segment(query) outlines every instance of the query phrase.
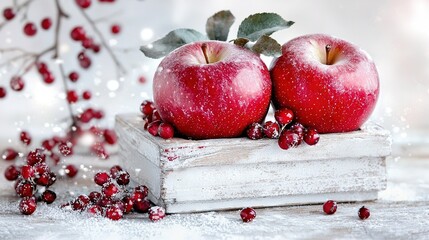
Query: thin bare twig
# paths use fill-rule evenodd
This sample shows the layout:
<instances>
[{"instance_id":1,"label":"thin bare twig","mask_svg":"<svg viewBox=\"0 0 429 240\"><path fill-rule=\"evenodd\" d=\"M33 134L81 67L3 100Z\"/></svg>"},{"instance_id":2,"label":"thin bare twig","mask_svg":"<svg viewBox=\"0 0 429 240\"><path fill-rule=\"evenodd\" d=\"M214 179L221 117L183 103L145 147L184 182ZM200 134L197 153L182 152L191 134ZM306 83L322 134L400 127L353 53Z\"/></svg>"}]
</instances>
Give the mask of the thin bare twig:
<instances>
[{"instance_id":1,"label":"thin bare twig","mask_svg":"<svg viewBox=\"0 0 429 240\"><path fill-rule=\"evenodd\" d=\"M34 1L36 0L27 0L27 1L19 5L15 2L14 1L15 6L16 4L15 15L18 15L19 12L25 9L28 9L28 6ZM0 30L6 25L10 22L11 22L11 20L7 20L1 23L0 24ZM26 15L27 14L24 14L24 18Z\"/></svg>"}]
</instances>

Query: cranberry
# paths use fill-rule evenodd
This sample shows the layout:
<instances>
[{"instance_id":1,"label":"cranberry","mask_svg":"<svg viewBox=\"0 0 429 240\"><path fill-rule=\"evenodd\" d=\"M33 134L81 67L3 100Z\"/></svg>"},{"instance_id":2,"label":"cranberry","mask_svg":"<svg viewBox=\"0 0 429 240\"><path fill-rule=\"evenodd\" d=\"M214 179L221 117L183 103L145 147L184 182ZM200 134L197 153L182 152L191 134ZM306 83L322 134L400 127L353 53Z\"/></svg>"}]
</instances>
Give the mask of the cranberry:
<instances>
[{"instance_id":1,"label":"cranberry","mask_svg":"<svg viewBox=\"0 0 429 240\"><path fill-rule=\"evenodd\" d=\"M299 135L294 132L289 130L284 130L280 135L278 142L279 147L285 150L289 149L289 148L298 146L299 142Z\"/></svg>"},{"instance_id":2,"label":"cranberry","mask_svg":"<svg viewBox=\"0 0 429 240\"><path fill-rule=\"evenodd\" d=\"M72 39L76 41L81 41L85 39L86 38L86 34L84 28L80 26L77 26L73 28L70 34Z\"/></svg>"},{"instance_id":3,"label":"cranberry","mask_svg":"<svg viewBox=\"0 0 429 240\"><path fill-rule=\"evenodd\" d=\"M119 34L121 30L121 27L117 24L115 24L111 26L111 30L112 34Z\"/></svg>"},{"instance_id":4,"label":"cranberry","mask_svg":"<svg viewBox=\"0 0 429 240\"><path fill-rule=\"evenodd\" d=\"M58 149L61 154L65 157L73 154L73 150L72 145L70 142L63 142L65 143L61 143L58 145Z\"/></svg>"},{"instance_id":5,"label":"cranberry","mask_svg":"<svg viewBox=\"0 0 429 240\"><path fill-rule=\"evenodd\" d=\"M95 204L100 200L102 196L100 192L94 191L92 191L88 196L90 200L93 204Z\"/></svg>"},{"instance_id":6,"label":"cranberry","mask_svg":"<svg viewBox=\"0 0 429 240\"><path fill-rule=\"evenodd\" d=\"M113 202L113 206L115 206L119 208L123 213L125 209L125 204L120 200L114 200Z\"/></svg>"},{"instance_id":7,"label":"cranberry","mask_svg":"<svg viewBox=\"0 0 429 240\"><path fill-rule=\"evenodd\" d=\"M12 90L17 91L21 91L24 87L24 82L22 78L18 76L15 76L14 78L13 76L10 82L10 86Z\"/></svg>"},{"instance_id":8,"label":"cranberry","mask_svg":"<svg viewBox=\"0 0 429 240\"><path fill-rule=\"evenodd\" d=\"M147 81L145 76L139 76L138 81L139 83L144 84L147 82Z\"/></svg>"},{"instance_id":9,"label":"cranberry","mask_svg":"<svg viewBox=\"0 0 429 240\"><path fill-rule=\"evenodd\" d=\"M310 128L304 134L304 138L303 138L305 142L309 145L314 145L318 143L320 138L318 133L317 130Z\"/></svg>"},{"instance_id":10,"label":"cranberry","mask_svg":"<svg viewBox=\"0 0 429 240\"><path fill-rule=\"evenodd\" d=\"M88 213L95 215L102 215L103 211L102 207L101 207L97 205L94 205L90 206L87 210Z\"/></svg>"},{"instance_id":11,"label":"cranberry","mask_svg":"<svg viewBox=\"0 0 429 240\"><path fill-rule=\"evenodd\" d=\"M108 184L103 185L102 190L103 195L109 197L115 196L119 191L119 190L116 185L112 183L108 183Z\"/></svg>"},{"instance_id":12,"label":"cranberry","mask_svg":"<svg viewBox=\"0 0 429 240\"><path fill-rule=\"evenodd\" d=\"M100 110L98 111L94 111L94 112L93 114L94 118L98 119L102 119L104 116L104 112Z\"/></svg>"},{"instance_id":13,"label":"cranberry","mask_svg":"<svg viewBox=\"0 0 429 240\"><path fill-rule=\"evenodd\" d=\"M330 200L326 201L323 205L323 210L326 214L330 215L335 213L337 209L337 204L336 202L332 200Z\"/></svg>"},{"instance_id":14,"label":"cranberry","mask_svg":"<svg viewBox=\"0 0 429 240\"><path fill-rule=\"evenodd\" d=\"M50 171L49 167L45 164L47 163L42 162L40 163L36 163L33 167L35 174L40 175L44 174L45 173L49 173Z\"/></svg>"},{"instance_id":15,"label":"cranberry","mask_svg":"<svg viewBox=\"0 0 429 240\"><path fill-rule=\"evenodd\" d=\"M72 178L76 176L78 172L78 170L74 165L70 164L66 166L65 171L66 175L71 178Z\"/></svg>"},{"instance_id":16,"label":"cranberry","mask_svg":"<svg viewBox=\"0 0 429 240\"><path fill-rule=\"evenodd\" d=\"M94 181L97 185L102 186L106 183L111 179L108 173L106 172L99 172L94 175Z\"/></svg>"},{"instance_id":17,"label":"cranberry","mask_svg":"<svg viewBox=\"0 0 429 240\"><path fill-rule=\"evenodd\" d=\"M110 173L112 177L112 178L116 178L118 173L119 173L123 171L122 167L118 165L115 165L110 168Z\"/></svg>"},{"instance_id":18,"label":"cranberry","mask_svg":"<svg viewBox=\"0 0 429 240\"><path fill-rule=\"evenodd\" d=\"M36 65L39 73L42 74L48 73L49 71L47 64L43 62L38 62Z\"/></svg>"},{"instance_id":19,"label":"cranberry","mask_svg":"<svg viewBox=\"0 0 429 240\"><path fill-rule=\"evenodd\" d=\"M246 132L247 137L250 139L255 140L263 138L263 129L261 124L257 123L252 123L248 128Z\"/></svg>"},{"instance_id":20,"label":"cranberry","mask_svg":"<svg viewBox=\"0 0 429 240\"><path fill-rule=\"evenodd\" d=\"M162 207L154 206L149 209L149 219L154 222L160 220L164 218L166 214L165 215L165 211Z\"/></svg>"},{"instance_id":21,"label":"cranberry","mask_svg":"<svg viewBox=\"0 0 429 240\"><path fill-rule=\"evenodd\" d=\"M128 185L130 181L130 176L128 172L124 171L119 173L118 173L116 178L116 182L120 185Z\"/></svg>"},{"instance_id":22,"label":"cranberry","mask_svg":"<svg viewBox=\"0 0 429 240\"><path fill-rule=\"evenodd\" d=\"M368 219L370 216L370 210L364 206L363 206L359 209L358 214L359 218L363 220Z\"/></svg>"},{"instance_id":23,"label":"cranberry","mask_svg":"<svg viewBox=\"0 0 429 240\"><path fill-rule=\"evenodd\" d=\"M292 124L289 129L290 130L298 134L299 137L299 141L298 145L301 144L302 140L303 140L304 132L306 131L305 127L301 124L296 122L297 123Z\"/></svg>"},{"instance_id":24,"label":"cranberry","mask_svg":"<svg viewBox=\"0 0 429 240\"><path fill-rule=\"evenodd\" d=\"M162 120L158 111L155 109L152 114L152 116L151 121L155 122L156 121L160 121Z\"/></svg>"},{"instance_id":25,"label":"cranberry","mask_svg":"<svg viewBox=\"0 0 429 240\"><path fill-rule=\"evenodd\" d=\"M84 52L80 52L82 53L79 53L78 57L79 63L82 68L87 69L91 66L91 60Z\"/></svg>"},{"instance_id":26,"label":"cranberry","mask_svg":"<svg viewBox=\"0 0 429 240\"><path fill-rule=\"evenodd\" d=\"M61 159L60 158L57 154L51 152L50 157L52 161L53 161L55 166L58 165Z\"/></svg>"},{"instance_id":27,"label":"cranberry","mask_svg":"<svg viewBox=\"0 0 429 240\"><path fill-rule=\"evenodd\" d=\"M293 111L289 109L285 108L284 109L280 109L276 111L275 112L275 118L276 120L279 124L284 126L292 122L294 117Z\"/></svg>"},{"instance_id":28,"label":"cranberry","mask_svg":"<svg viewBox=\"0 0 429 240\"><path fill-rule=\"evenodd\" d=\"M7 160L9 161L14 160L19 156L18 151L17 153L14 149L10 148L6 148L8 149L5 149L2 155L2 159Z\"/></svg>"},{"instance_id":29,"label":"cranberry","mask_svg":"<svg viewBox=\"0 0 429 240\"><path fill-rule=\"evenodd\" d=\"M148 125L147 130L150 134L154 136L158 136L158 132L159 126L161 123L161 121L154 121L152 122Z\"/></svg>"},{"instance_id":30,"label":"cranberry","mask_svg":"<svg viewBox=\"0 0 429 240\"><path fill-rule=\"evenodd\" d=\"M25 197L20 201L19 205L19 209L22 214L26 215L30 215L36 210L37 206L36 200L35 197Z\"/></svg>"},{"instance_id":31,"label":"cranberry","mask_svg":"<svg viewBox=\"0 0 429 240\"><path fill-rule=\"evenodd\" d=\"M43 74L43 81L48 84L50 84L54 82L55 80L55 76L51 73L50 72L48 73Z\"/></svg>"},{"instance_id":32,"label":"cranberry","mask_svg":"<svg viewBox=\"0 0 429 240\"><path fill-rule=\"evenodd\" d=\"M112 145L116 143L117 141L117 136L114 130L106 129L105 129L103 133L104 138L107 143Z\"/></svg>"},{"instance_id":33,"label":"cranberry","mask_svg":"<svg viewBox=\"0 0 429 240\"><path fill-rule=\"evenodd\" d=\"M94 115L93 109L89 108L87 109L79 116L79 120L84 123L88 123L89 122L93 119Z\"/></svg>"},{"instance_id":34,"label":"cranberry","mask_svg":"<svg viewBox=\"0 0 429 240\"><path fill-rule=\"evenodd\" d=\"M80 195L73 201L72 205L72 209L75 210L82 210L86 208L89 204L90 202L90 198L88 196L84 195Z\"/></svg>"},{"instance_id":35,"label":"cranberry","mask_svg":"<svg viewBox=\"0 0 429 240\"><path fill-rule=\"evenodd\" d=\"M100 51L101 47L99 44L94 44L91 46L91 50L92 49L94 53L98 53Z\"/></svg>"},{"instance_id":36,"label":"cranberry","mask_svg":"<svg viewBox=\"0 0 429 240\"><path fill-rule=\"evenodd\" d=\"M25 165L21 167L21 176L25 179L27 180L34 177L35 173L33 166L27 165Z\"/></svg>"},{"instance_id":37,"label":"cranberry","mask_svg":"<svg viewBox=\"0 0 429 240\"><path fill-rule=\"evenodd\" d=\"M76 72L70 72L68 78L69 76L70 81L75 82L79 79L79 74Z\"/></svg>"},{"instance_id":38,"label":"cranberry","mask_svg":"<svg viewBox=\"0 0 429 240\"><path fill-rule=\"evenodd\" d=\"M49 186L53 185L56 181L57 178L55 173L54 172L50 172L49 174L50 176L49 181L47 186Z\"/></svg>"},{"instance_id":39,"label":"cranberry","mask_svg":"<svg viewBox=\"0 0 429 240\"><path fill-rule=\"evenodd\" d=\"M9 21L10 20L11 20L15 17L15 13L12 8L5 8L3 11L3 15L5 19Z\"/></svg>"},{"instance_id":40,"label":"cranberry","mask_svg":"<svg viewBox=\"0 0 429 240\"><path fill-rule=\"evenodd\" d=\"M240 213L240 216L244 223L245 222L249 222L253 221L253 220L256 216L256 211L252 208L249 207L242 209Z\"/></svg>"},{"instance_id":41,"label":"cranberry","mask_svg":"<svg viewBox=\"0 0 429 240\"><path fill-rule=\"evenodd\" d=\"M79 97L76 91L74 90L69 90L67 93L67 101L70 103L75 103L77 102Z\"/></svg>"},{"instance_id":42,"label":"cranberry","mask_svg":"<svg viewBox=\"0 0 429 240\"><path fill-rule=\"evenodd\" d=\"M45 203L50 204L54 202L56 198L56 193L53 191L49 190L45 190L42 194L42 199Z\"/></svg>"},{"instance_id":43,"label":"cranberry","mask_svg":"<svg viewBox=\"0 0 429 240\"><path fill-rule=\"evenodd\" d=\"M35 24L31 22L29 22L25 24L23 30L26 35L32 37L30 36L34 36L37 32L37 28Z\"/></svg>"},{"instance_id":44,"label":"cranberry","mask_svg":"<svg viewBox=\"0 0 429 240\"><path fill-rule=\"evenodd\" d=\"M9 181L13 181L19 178L20 173L19 169L14 165L11 165L5 169L5 173L4 174L5 178Z\"/></svg>"},{"instance_id":45,"label":"cranberry","mask_svg":"<svg viewBox=\"0 0 429 240\"><path fill-rule=\"evenodd\" d=\"M122 199L122 203L124 204L124 209L123 211L126 215L126 213L130 213L132 211L134 202L132 198L127 196Z\"/></svg>"},{"instance_id":46,"label":"cranberry","mask_svg":"<svg viewBox=\"0 0 429 240\"><path fill-rule=\"evenodd\" d=\"M51 19L47 17L47 18L42 19L41 23L41 27L46 30L50 29L51 25L52 25L52 21Z\"/></svg>"},{"instance_id":47,"label":"cranberry","mask_svg":"<svg viewBox=\"0 0 429 240\"><path fill-rule=\"evenodd\" d=\"M103 195L97 203L97 205L101 206L102 207L106 207L111 206L113 205L113 201L110 197L104 196Z\"/></svg>"},{"instance_id":48,"label":"cranberry","mask_svg":"<svg viewBox=\"0 0 429 240\"><path fill-rule=\"evenodd\" d=\"M25 144L26 145L30 145L31 143L32 138L31 137L29 133L25 131L22 131L20 134L20 138L21 142Z\"/></svg>"},{"instance_id":49,"label":"cranberry","mask_svg":"<svg viewBox=\"0 0 429 240\"><path fill-rule=\"evenodd\" d=\"M86 8L90 7L91 3L91 0L75 0L76 4L82 8L86 9Z\"/></svg>"},{"instance_id":50,"label":"cranberry","mask_svg":"<svg viewBox=\"0 0 429 240\"><path fill-rule=\"evenodd\" d=\"M42 146L45 150L50 151L55 147L56 143L53 139L47 139L43 141L41 145L42 145Z\"/></svg>"},{"instance_id":51,"label":"cranberry","mask_svg":"<svg viewBox=\"0 0 429 240\"><path fill-rule=\"evenodd\" d=\"M152 101L145 100L145 102L144 100L140 106L140 110L143 114L145 117L150 116L151 116L153 112L155 109L155 107Z\"/></svg>"},{"instance_id":52,"label":"cranberry","mask_svg":"<svg viewBox=\"0 0 429 240\"><path fill-rule=\"evenodd\" d=\"M90 49L92 47L94 40L91 38L85 38L82 42L82 47L86 49Z\"/></svg>"},{"instance_id":53,"label":"cranberry","mask_svg":"<svg viewBox=\"0 0 429 240\"><path fill-rule=\"evenodd\" d=\"M131 199L132 198L134 202L139 201L140 201L146 198L148 194L148 188L145 186L138 187L137 186L131 195Z\"/></svg>"},{"instance_id":54,"label":"cranberry","mask_svg":"<svg viewBox=\"0 0 429 240\"><path fill-rule=\"evenodd\" d=\"M136 212L141 213L147 213L151 206L149 201L145 199L142 200L134 202L133 207Z\"/></svg>"},{"instance_id":55,"label":"cranberry","mask_svg":"<svg viewBox=\"0 0 429 240\"><path fill-rule=\"evenodd\" d=\"M111 206L106 209L106 217L112 220L116 220L114 221L121 219L123 216L123 212L118 208L120 207L115 206Z\"/></svg>"},{"instance_id":56,"label":"cranberry","mask_svg":"<svg viewBox=\"0 0 429 240\"><path fill-rule=\"evenodd\" d=\"M161 138L166 139L170 139L174 137L174 129L172 125L168 123L161 123L158 128L158 134Z\"/></svg>"},{"instance_id":57,"label":"cranberry","mask_svg":"<svg viewBox=\"0 0 429 240\"><path fill-rule=\"evenodd\" d=\"M82 98L86 100L87 100L91 99L92 95L90 91L86 90L88 91L84 91L82 94Z\"/></svg>"},{"instance_id":58,"label":"cranberry","mask_svg":"<svg viewBox=\"0 0 429 240\"><path fill-rule=\"evenodd\" d=\"M50 179L51 177L49 172L46 172L38 176L35 180L36 184L43 186L48 186L50 182Z\"/></svg>"},{"instance_id":59,"label":"cranberry","mask_svg":"<svg viewBox=\"0 0 429 240\"><path fill-rule=\"evenodd\" d=\"M7 94L6 89L5 88L0 86L0 98L4 98Z\"/></svg>"},{"instance_id":60,"label":"cranberry","mask_svg":"<svg viewBox=\"0 0 429 240\"><path fill-rule=\"evenodd\" d=\"M28 197L33 196L33 191L34 193L35 188L34 184L28 181L24 180L19 182L16 189L16 193L21 197Z\"/></svg>"},{"instance_id":61,"label":"cranberry","mask_svg":"<svg viewBox=\"0 0 429 240\"><path fill-rule=\"evenodd\" d=\"M43 150L38 148L38 149L33 150L28 153L27 158L27 164L33 166L37 163L45 162L46 158L46 156L43 152Z\"/></svg>"},{"instance_id":62,"label":"cranberry","mask_svg":"<svg viewBox=\"0 0 429 240\"><path fill-rule=\"evenodd\" d=\"M273 138L278 138L280 134L280 127L278 123L270 121L268 121L264 123L263 127L263 131L266 137L267 136L269 138L275 139Z\"/></svg>"},{"instance_id":63,"label":"cranberry","mask_svg":"<svg viewBox=\"0 0 429 240\"><path fill-rule=\"evenodd\" d=\"M99 158L104 159L108 159L109 157L109 155L106 150L103 144L101 143L95 143L95 144L91 146L91 151L99 157Z\"/></svg>"}]
</instances>

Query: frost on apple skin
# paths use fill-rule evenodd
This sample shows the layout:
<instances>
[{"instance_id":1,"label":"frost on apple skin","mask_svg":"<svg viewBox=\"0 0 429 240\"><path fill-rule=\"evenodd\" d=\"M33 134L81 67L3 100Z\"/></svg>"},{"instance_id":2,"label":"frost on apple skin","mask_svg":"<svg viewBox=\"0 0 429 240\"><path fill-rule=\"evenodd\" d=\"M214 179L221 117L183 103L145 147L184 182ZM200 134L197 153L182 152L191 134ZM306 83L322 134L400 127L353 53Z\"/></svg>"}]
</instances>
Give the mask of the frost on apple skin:
<instances>
[{"instance_id":1,"label":"frost on apple skin","mask_svg":"<svg viewBox=\"0 0 429 240\"><path fill-rule=\"evenodd\" d=\"M207 51L211 53L210 59L212 63L206 64L201 48L201 43L196 42L177 49L163 60L155 74L153 87L154 101L163 120L174 125L178 132L187 137L198 139L229 137L239 137L251 123L262 121L268 109L271 95L271 82L268 69L259 57L250 51L228 43L218 42L208 45Z\"/></svg>"},{"instance_id":2,"label":"frost on apple skin","mask_svg":"<svg viewBox=\"0 0 429 240\"><path fill-rule=\"evenodd\" d=\"M301 36L292 40L282 46L282 56L272 62L271 74L273 81L273 93L274 105L278 108L287 107L294 111L298 121L309 127L315 127L320 133L353 131L359 128L369 117L374 109L379 93L379 80L375 65L367 53L356 46L338 38L328 41L331 37L321 34ZM325 65L326 53L323 48L329 43L337 54L332 65ZM363 84L360 80L363 74L366 78ZM358 120L349 118L350 115L357 116ZM319 72L326 72L323 76L319 77ZM340 72L348 73L338 77ZM358 53L351 53L357 49ZM290 70L281 72L285 68ZM296 61L300 58L304 61Z\"/></svg>"}]
</instances>

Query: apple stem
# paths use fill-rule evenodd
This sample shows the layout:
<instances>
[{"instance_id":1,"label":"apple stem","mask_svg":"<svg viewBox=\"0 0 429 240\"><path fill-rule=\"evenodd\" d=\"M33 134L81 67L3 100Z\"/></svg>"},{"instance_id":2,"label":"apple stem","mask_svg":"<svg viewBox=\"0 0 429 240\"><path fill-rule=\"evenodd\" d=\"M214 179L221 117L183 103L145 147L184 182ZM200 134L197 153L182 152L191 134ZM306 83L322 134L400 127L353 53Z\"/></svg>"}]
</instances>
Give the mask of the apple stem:
<instances>
[{"instance_id":1,"label":"apple stem","mask_svg":"<svg viewBox=\"0 0 429 240\"><path fill-rule=\"evenodd\" d=\"M209 60L206 52L207 50L207 44L205 43L204 42L201 46L203 54L204 54L205 60L207 64L209 64Z\"/></svg>"},{"instance_id":2,"label":"apple stem","mask_svg":"<svg viewBox=\"0 0 429 240\"><path fill-rule=\"evenodd\" d=\"M326 56L326 64L329 65L330 65L329 58L329 53L331 49L332 48L330 44L328 44L325 46Z\"/></svg>"}]
</instances>

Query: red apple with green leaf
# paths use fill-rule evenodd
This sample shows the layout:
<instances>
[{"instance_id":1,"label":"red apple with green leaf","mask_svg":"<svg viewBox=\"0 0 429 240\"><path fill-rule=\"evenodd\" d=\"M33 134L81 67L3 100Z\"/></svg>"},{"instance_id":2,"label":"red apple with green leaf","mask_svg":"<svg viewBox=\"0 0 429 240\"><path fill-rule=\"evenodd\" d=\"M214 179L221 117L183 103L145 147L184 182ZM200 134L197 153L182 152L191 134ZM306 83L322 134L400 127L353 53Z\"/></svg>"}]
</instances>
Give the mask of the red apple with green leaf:
<instances>
[{"instance_id":1,"label":"red apple with green leaf","mask_svg":"<svg viewBox=\"0 0 429 240\"><path fill-rule=\"evenodd\" d=\"M345 132L357 130L367 120L374 109L379 95L379 77L374 63L368 54L357 46L346 41L323 34L315 34L298 37L288 42L282 46L282 56L275 60L270 71L273 84L273 102L276 109L289 108L295 113L295 120L308 127L317 129L319 133Z\"/></svg>"}]
</instances>

